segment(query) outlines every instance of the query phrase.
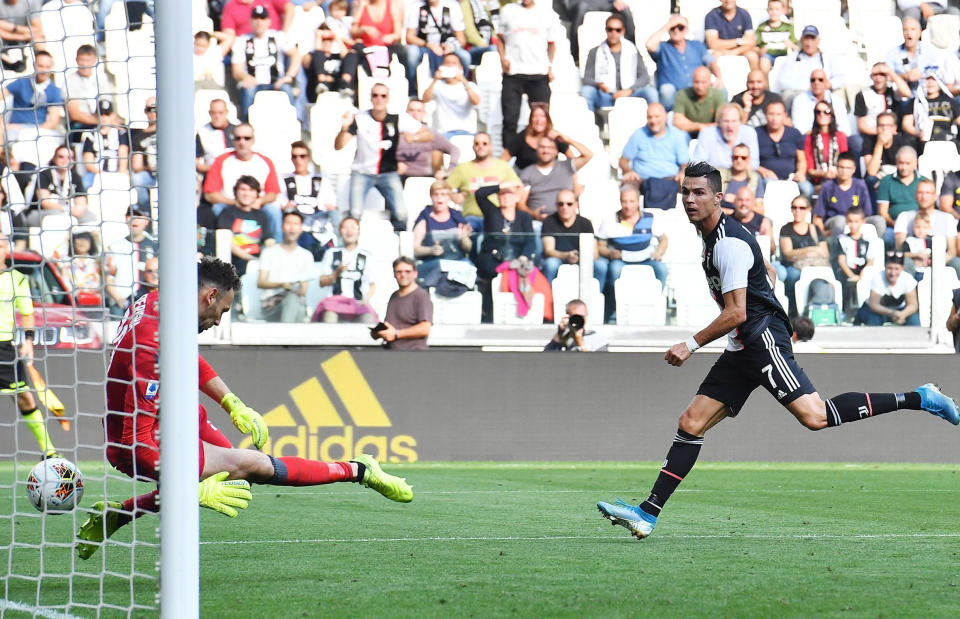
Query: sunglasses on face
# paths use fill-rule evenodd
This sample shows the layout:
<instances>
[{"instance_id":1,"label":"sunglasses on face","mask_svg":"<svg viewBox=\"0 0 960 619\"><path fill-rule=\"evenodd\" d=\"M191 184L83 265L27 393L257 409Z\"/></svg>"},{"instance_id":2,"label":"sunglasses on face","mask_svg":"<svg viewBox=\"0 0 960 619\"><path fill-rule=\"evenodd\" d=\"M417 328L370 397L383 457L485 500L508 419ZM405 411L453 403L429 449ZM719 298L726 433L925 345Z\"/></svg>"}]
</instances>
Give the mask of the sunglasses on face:
<instances>
[{"instance_id":1,"label":"sunglasses on face","mask_svg":"<svg viewBox=\"0 0 960 619\"><path fill-rule=\"evenodd\" d=\"M746 155L738 155L734 154L732 157L733 160L748 160L750 156Z\"/></svg>"},{"instance_id":2,"label":"sunglasses on face","mask_svg":"<svg viewBox=\"0 0 960 619\"><path fill-rule=\"evenodd\" d=\"M833 113L829 110L823 109L820 109L816 110L816 114L830 115Z\"/></svg>"},{"instance_id":3,"label":"sunglasses on face","mask_svg":"<svg viewBox=\"0 0 960 619\"><path fill-rule=\"evenodd\" d=\"M671 31L675 30L680 31L685 31L686 27L687 26L682 25L679 25L675 26L670 29Z\"/></svg>"},{"instance_id":4,"label":"sunglasses on face","mask_svg":"<svg viewBox=\"0 0 960 619\"><path fill-rule=\"evenodd\" d=\"M808 210L809 208L810 207L802 206L790 206L791 210L797 211Z\"/></svg>"},{"instance_id":5,"label":"sunglasses on face","mask_svg":"<svg viewBox=\"0 0 960 619\"><path fill-rule=\"evenodd\" d=\"M810 80L811 83L818 82L822 82L826 81L825 78L815 77L811 77Z\"/></svg>"},{"instance_id":6,"label":"sunglasses on face","mask_svg":"<svg viewBox=\"0 0 960 619\"><path fill-rule=\"evenodd\" d=\"M371 96L372 100L374 98L387 98L388 94L386 93L372 93Z\"/></svg>"},{"instance_id":7,"label":"sunglasses on face","mask_svg":"<svg viewBox=\"0 0 960 619\"><path fill-rule=\"evenodd\" d=\"M246 141L253 140L253 136L243 136L235 135L234 137L234 141Z\"/></svg>"},{"instance_id":8,"label":"sunglasses on face","mask_svg":"<svg viewBox=\"0 0 960 619\"><path fill-rule=\"evenodd\" d=\"M607 27L605 31L609 33L612 32L621 33L625 29L621 28L617 28Z\"/></svg>"},{"instance_id":9,"label":"sunglasses on face","mask_svg":"<svg viewBox=\"0 0 960 619\"><path fill-rule=\"evenodd\" d=\"M148 106L143 109L147 113L151 113L156 112L157 109L156 106Z\"/></svg>"},{"instance_id":10,"label":"sunglasses on face","mask_svg":"<svg viewBox=\"0 0 960 619\"><path fill-rule=\"evenodd\" d=\"M558 206L571 206L575 205L575 202L571 201L557 201L556 204Z\"/></svg>"},{"instance_id":11,"label":"sunglasses on face","mask_svg":"<svg viewBox=\"0 0 960 619\"><path fill-rule=\"evenodd\" d=\"M308 158L308 154L292 154L291 157L293 159L304 159Z\"/></svg>"}]
</instances>

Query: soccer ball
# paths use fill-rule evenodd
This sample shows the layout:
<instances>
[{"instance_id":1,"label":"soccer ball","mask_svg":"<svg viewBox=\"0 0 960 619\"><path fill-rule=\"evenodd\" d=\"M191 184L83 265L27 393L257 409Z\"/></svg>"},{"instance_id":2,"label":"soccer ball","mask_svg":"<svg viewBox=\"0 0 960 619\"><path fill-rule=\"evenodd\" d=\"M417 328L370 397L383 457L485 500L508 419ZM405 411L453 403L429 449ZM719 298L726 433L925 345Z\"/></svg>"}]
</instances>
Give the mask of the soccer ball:
<instances>
[{"instance_id":1,"label":"soccer ball","mask_svg":"<svg viewBox=\"0 0 960 619\"><path fill-rule=\"evenodd\" d=\"M83 495L84 487L83 477L76 465L66 459L57 457L43 460L32 469L27 479L27 494L32 504L38 511L56 514L73 510L80 502Z\"/></svg>"}]
</instances>

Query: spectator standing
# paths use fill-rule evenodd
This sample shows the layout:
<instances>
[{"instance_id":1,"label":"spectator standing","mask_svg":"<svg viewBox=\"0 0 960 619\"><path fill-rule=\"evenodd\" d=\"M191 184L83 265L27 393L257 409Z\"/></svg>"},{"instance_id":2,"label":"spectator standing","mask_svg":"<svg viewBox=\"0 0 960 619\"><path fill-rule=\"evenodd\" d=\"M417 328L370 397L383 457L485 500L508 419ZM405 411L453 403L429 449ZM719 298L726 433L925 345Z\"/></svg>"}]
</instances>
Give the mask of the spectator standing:
<instances>
[{"instance_id":1,"label":"spectator standing","mask_svg":"<svg viewBox=\"0 0 960 619\"><path fill-rule=\"evenodd\" d=\"M128 131L115 111L109 99L102 99L99 104L99 124L96 130L86 133L81 148L83 154L84 168L83 180L85 187L89 189L100 172L127 174L128 168L130 144Z\"/></svg>"},{"instance_id":2,"label":"spectator standing","mask_svg":"<svg viewBox=\"0 0 960 619\"><path fill-rule=\"evenodd\" d=\"M716 124L717 115L721 107L726 104L726 98L722 91L710 86L710 72L704 67L697 67L693 73L692 87L681 89L677 94L675 99L673 123L676 127L690 134L693 138L697 137L701 131Z\"/></svg>"},{"instance_id":3,"label":"spectator standing","mask_svg":"<svg viewBox=\"0 0 960 619\"><path fill-rule=\"evenodd\" d=\"M513 181L519 184L519 178L513 168L506 161L492 157L492 145L490 135L485 132L478 132L474 137L473 143L474 159L458 164L446 179L454 191L452 197L453 201L461 205L462 213L475 232L483 230L483 216L475 196L476 191L484 187L498 186L507 181Z\"/></svg>"},{"instance_id":4,"label":"spectator standing","mask_svg":"<svg viewBox=\"0 0 960 619\"><path fill-rule=\"evenodd\" d=\"M908 17L903 20L902 30L904 42L890 50L886 57L887 64L906 81L911 91L915 91L927 67L936 67L940 64L935 50L930 44L921 40L921 28L918 19Z\"/></svg>"},{"instance_id":5,"label":"spectator standing","mask_svg":"<svg viewBox=\"0 0 960 619\"><path fill-rule=\"evenodd\" d=\"M889 112L895 115L895 128L903 125L903 111L900 100L911 98L912 94L906 82L884 62L878 62L873 65L870 72L871 85L861 90L855 97L854 114L857 119L857 130L864 138L864 156L872 152L871 146L875 142L878 131L878 126L879 115L884 112Z\"/></svg>"},{"instance_id":6,"label":"spectator standing","mask_svg":"<svg viewBox=\"0 0 960 619\"><path fill-rule=\"evenodd\" d=\"M484 240L476 262L479 276L490 282L496 275L498 266L505 262L509 262L522 256L532 262L536 257L536 246L531 216L526 212L518 209L523 188L519 181L507 180L496 187L485 187L477 189L475 196L484 217ZM498 204L491 201L490 196L496 191ZM487 293L486 298L493 299Z\"/></svg>"},{"instance_id":7,"label":"spectator standing","mask_svg":"<svg viewBox=\"0 0 960 619\"><path fill-rule=\"evenodd\" d=\"M528 187L526 199L519 208L529 213L536 221L543 221L547 216L556 212L557 193L564 189L573 191L576 196L583 192L583 187L578 183L577 172L590 161L593 153L582 144L569 138L566 140L580 153L577 157L559 161L555 140L545 137L540 139L537 163L522 170L519 176L521 181Z\"/></svg>"},{"instance_id":8,"label":"spectator standing","mask_svg":"<svg viewBox=\"0 0 960 619\"><path fill-rule=\"evenodd\" d=\"M458 3L453 0L420 0L419 3L409 5L406 12L405 24L406 42L406 73L410 98L418 95L417 69L424 54L428 57L431 75L437 71L444 55L452 53L460 60L464 72L470 68L470 54L465 50L466 43L464 18Z\"/></svg>"},{"instance_id":9,"label":"spectator standing","mask_svg":"<svg viewBox=\"0 0 960 619\"><path fill-rule=\"evenodd\" d=\"M814 127L818 120L815 116L817 107L825 103L830 105L836 126L845 136L850 135L850 126L846 106L843 97L832 95L825 71L821 69L814 69L809 76L809 89L794 98L791 107L791 117L793 126L802 133L808 133Z\"/></svg>"},{"instance_id":10,"label":"spectator standing","mask_svg":"<svg viewBox=\"0 0 960 619\"><path fill-rule=\"evenodd\" d=\"M873 258L869 257L870 241L864 238L861 230L865 220L862 207L854 206L847 210L845 216L847 231L838 235L838 251L834 268L835 273L843 288L843 310L846 315L856 309L858 283L865 268L873 264Z\"/></svg>"},{"instance_id":11,"label":"spectator standing","mask_svg":"<svg viewBox=\"0 0 960 619\"><path fill-rule=\"evenodd\" d=\"M887 227L883 235L884 242L889 249L894 247L894 232L895 222L901 213L917 210L918 206L916 199L917 188L921 178L917 171L917 153L911 146L904 146L897 152L896 161L897 172L881 179L877 189L877 213L885 220Z\"/></svg>"},{"instance_id":12,"label":"spectator standing","mask_svg":"<svg viewBox=\"0 0 960 619\"><path fill-rule=\"evenodd\" d=\"M463 68L455 54L446 54L440 66L436 71L430 86L423 92L423 103L436 102L436 111L434 116L433 129L448 139L454 135L473 134L476 130L476 121L471 122L471 113L481 101L477 86L466 79Z\"/></svg>"},{"instance_id":13,"label":"spectator standing","mask_svg":"<svg viewBox=\"0 0 960 619\"><path fill-rule=\"evenodd\" d=\"M51 214L59 214L68 213L80 223L95 223L97 219L96 215L88 210L87 198L82 180L72 163L71 151L67 146L62 145L57 147L48 165L39 171L34 189L34 200L37 206L26 213L26 225L40 227L44 216Z\"/></svg>"},{"instance_id":14,"label":"spectator standing","mask_svg":"<svg viewBox=\"0 0 960 619\"><path fill-rule=\"evenodd\" d=\"M544 348L544 352L554 351L571 352L607 352L608 342L595 331L586 328L587 316L587 306L585 302L579 299L573 299L567 303L564 315L558 323L557 332Z\"/></svg>"},{"instance_id":15,"label":"spectator standing","mask_svg":"<svg viewBox=\"0 0 960 619\"><path fill-rule=\"evenodd\" d=\"M749 162L750 168L755 170L759 165L759 151L756 134L754 128L743 124L741 120L742 116L741 109L736 103L726 103L721 105L716 114L716 125L703 128L700 133L698 143L691 156L693 160L703 160L718 168L730 168L734 147L739 144L744 144L749 150Z\"/></svg>"},{"instance_id":16,"label":"spectator standing","mask_svg":"<svg viewBox=\"0 0 960 619\"><path fill-rule=\"evenodd\" d=\"M804 149L807 162L807 176L814 185L818 186L825 180L837 178L837 164L840 154L848 150L847 137L843 132L837 129L836 114L831 104L826 102L817 102L815 109L816 121L805 139Z\"/></svg>"},{"instance_id":17,"label":"spectator standing","mask_svg":"<svg viewBox=\"0 0 960 619\"><path fill-rule=\"evenodd\" d=\"M415 134L415 139L426 141L433 137L430 131L407 113L393 114L388 112L389 89L384 83L376 83L371 90L372 109L356 114L351 111L344 112L342 128L335 139L334 148L341 151L354 136L358 141L350 181L350 214L358 218L363 208L365 195L369 189L376 188L383 196L395 229L406 230L406 214L403 199L403 189L398 172L397 149L401 133Z\"/></svg>"},{"instance_id":18,"label":"spectator standing","mask_svg":"<svg viewBox=\"0 0 960 619\"><path fill-rule=\"evenodd\" d=\"M544 262L543 272L548 281L553 282L562 264L579 264L580 250L580 234L594 234L592 222L578 214L579 202L574 192L565 189L558 193L556 199L556 212L550 215L544 220L541 234L542 239ZM597 255L595 254L593 272L602 287L605 283L606 272L602 267L598 268Z\"/></svg>"},{"instance_id":19,"label":"spectator standing","mask_svg":"<svg viewBox=\"0 0 960 619\"><path fill-rule=\"evenodd\" d=\"M303 217L297 210L284 212L282 227L283 237L280 243L263 248L260 259L257 286L261 291L260 302L264 318L269 322L298 323L307 321L306 297L308 281L313 269L313 257L311 253L297 244L303 230Z\"/></svg>"},{"instance_id":20,"label":"spectator standing","mask_svg":"<svg viewBox=\"0 0 960 619\"><path fill-rule=\"evenodd\" d=\"M464 16L465 28L464 33L469 45L471 64L480 65L483 53L489 51L496 51L496 47L493 41L496 25L499 21L500 5L499 0L460 0L460 7Z\"/></svg>"},{"instance_id":21,"label":"spectator standing","mask_svg":"<svg viewBox=\"0 0 960 619\"><path fill-rule=\"evenodd\" d=\"M810 75L814 70L819 69L823 71L828 80L830 87L839 88L843 86L842 72L831 54L825 54L819 47L820 40L818 28L812 25L808 25L803 28L801 35L800 48L787 54L778 75L777 83L773 85L773 89L779 92L789 109L792 105L793 99L808 89Z\"/></svg>"},{"instance_id":22,"label":"spectator standing","mask_svg":"<svg viewBox=\"0 0 960 619\"><path fill-rule=\"evenodd\" d=\"M274 203L280 192L279 182L273 162L267 157L253 150L255 140L253 128L249 124L243 123L233 129L234 148L219 155L212 163L203 184L204 199L212 205L213 214L218 216L226 206L236 204L233 188L240 176L247 175L255 178L263 192L257 201L255 208L263 211L270 222L270 233L274 239L280 235L281 209Z\"/></svg>"},{"instance_id":23,"label":"spectator standing","mask_svg":"<svg viewBox=\"0 0 960 619\"><path fill-rule=\"evenodd\" d=\"M946 239L946 264L957 272L960 278L960 260L957 249L958 236L956 219L950 215L936 209L936 186L933 180L923 178L918 181L915 195L917 206L916 211L905 211L898 215L894 227L894 246L897 252L906 251L905 242L906 238L914 233L913 226L916 216L923 212L930 223L930 231L933 235L942 236ZM905 259L905 268L912 273L916 270L912 260L908 263Z\"/></svg>"},{"instance_id":24,"label":"spectator standing","mask_svg":"<svg viewBox=\"0 0 960 619\"><path fill-rule=\"evenodd\" d=\"M97 111L99 96L103 77L97 69L98 57L96 47L88 44L83 44L77 49L76 56L77 68L67 72L65 85L67 97L68 132L68 143L72 145L81 143L84 133L96 129L99 122Z\"/></svg>"},{"instance_id":25,"label":"spectator standing","mask_svg":"<svg viewBox=\"0 0 960 619\"><path fill-rule=\"evenodd\" d=\"M550 99L550 83L553 79L552 65L555 52L555 38L560 27L557 15L547 6L538 8L534 0L521 0L520 2L504 5L500 12L500 34L497 39L497 46L503 71L501 102L503 125L503 143L507 144L516 132L522 95L527 94L529 103L541 102L548 103Z\"/></svg>"},{"instance_id":26,"label":"spectator standing","mask_svg":"<svg viewBox=\"0 0 960 619\"><path fill-rule=\"evenodd\" d=\"M127 214L127 221L130 231L128 237L115 241L107 248L104 258L104 275L107 295L106 302L111 316L118 318L122 316L130 301L138 296L146 277L144 273L147 261L158 254L159 246L157 239L148 230L150 223L149 213L140 210L137 205L132 205Z\"/></svg>"},{"instance_id":27,"label":"spectator standing","mask_svg":"<svg viewBox=\"0 0 960 619\"><path fill-rule=\"evenodd\" d=\"M806 183L806 158L804 150L805 138L798 130L786 124L786 109L782 102L773 101L768 104L765 113L767 124L756 129L759 157L759 166L756 171L769 180L785 180L792 179L800 185ZM812 194L812 186L807 190L800 189L802 193Z\"/></svg>"},{"instance_id":28,"label":"spectator standing","mask_svg":"<svg viewBox=\"0 0 960 619\"><path fill-rule=\"evenodd\" d=\"M768 19L757 26L755 33L758 50L760 70L765 74L769 73L776 58L784 56L789 52L797 49L797 42L794 32L794 25L785 19L784 4L783 0L769 0L767 5Z\"/></svg>"},{"instance_id":29,"label":"spectator standing","mask_svg":"<svg viewBox=\"0 0 960 619\"><path fill-rule=\"evenodd\" d=\"M414 255L419 259L418 264L419 281L427 288L437 285L441 269L441 260L448 260L469 262L467 256L472 249L471 230L461 213L450 208L451 188L445 181L436 181L431 185L430 192L431 205L425 208L418 217L413 229Z\"/></svg>"},{"instance_id":30,"label":"spectator standing","mask_svg":"<svg viewBox=\"0 0 960 619\"><path fill-rule=\"evenodd\" d=\"M63 133L61 122L64 116L63 107L64 100L61 91L52 80L53 58L47 51L41 50L36 52L34 61L35 75L22 77L2 86L3 97L12 97L11 111L7 119L5 128L8 139L14 139L22 126L35 126L41 131Z\"/></svg>"},{"instance_id":31,"label":"spectator standing","mask_svg":"<svg viewBox=\"0 0 960 619\"><path fill-rule=\"evenodd\" d=\"M635 131L626 144L619 162L623 182L637 185L648 209L652 206L670 208L676 205L675 197L688 160L688 136L675 127L667 124L667 115L665 107L659 103L651 103L647 109L647 125Z\"/></svg>"},{"instance_id":32,"label":"spectator standing","mask_svg":"<svg viewBox=\"0 0 960 619\"><path fill-rule=\"evenodd\" d=\"M606 41L588 52L580 94L586 100L588 108L593 111L600 107L610 107L621 97L641 97L650 102L657 102L659 97L637 48L631 41L622 39L625 28L623 18L615 14L608 16L605 24Z\"/></svg>"},{"instance_id":33,"label":"spectator standing","mask_svg":"<svg viewBox=\"0 0 960 619\"><path fill-rule=\"evenodd\" d=\"M426 113L424 102L414 98L409 101L406 108L406 113L420 124L420 129L428 132L429 139L424 139L422 134L401 132L397 148L398 171L403 182L409 177L428 177L443 178L448 174L443 164L443 154L449 155L451 166L457 165L459 158L459 149L441 134L428 128L425 122Z\"/></svg>"},{"instance_id":34,"label":"spectator standing","mask_svg":"<svg viewBox=\"0 0 960 619\"><path fill-rule=\"evenodd\" d=\"M157 187L157 108L156 97L151 96L146 100L144 110L148 123L146 127L131 130L130 137L132 180L138 196L138 203L142 207L150 207L150 188Z\"/></svg>"},{"instance_id":35,"label":"spectator standing","mask_svg":"<svg viewBox=\"0 0 960 619\"><path fill-rule=\"evenodd\" d=\"M294 168L294 173L284 177L283 182L287 201L284 207L285 212L292 210L299 212L302 218L300 226L302 233L298 241L299 245L310 252L314 259L319 260L326 249L332 246L340 219L340 211L336 204L336 197L330 183L317 173L310 173L310 149L304 141L297 141L291 144L291 158Z\"/></svg>"},{"instance_id":36,"label":"spectator standing","mask_svg":"<svg viewBox=\"0 0 960 619\"><path fill-rule=\"evenodd\" d=\"M883 238L886 227L883 217L873 214L873 206L867 186L863 180L855 178L856 160L852 153L846 152L839 155L836 165L836 178L826 180L822 183L813 213L814 217L813 222L821 233L835 239L841 234L846 223L846 214L852 207L861 209L861 218L876 228L878 237Z\"/></svg>"},{"instance_id":37,"label":"spectator standing","mask_svg":"<svg viewBox=\"0 0 960 619\"><path fill-rule=\"evenodd\" d=\"M762 199L765 193L766 180L750 166L751 155L749 147L742 143L739 143L733 148L730 167L720 168L721 177L725 190L720 206L729 214L733 211L739 189L747 186L755 195L754 204L757 213L762 215L764 211Z\"/></svg>"},{"instance_id":38,"label":"spectator standing","mask_svg":"<svg viewBox=\"0 0 960 619\"><path fill-rule=\"evenodd\" d=\"M428 340L433 318L433 306L428 293L417 284L417 270L415 260L402 256L394 260L393 267L394 275L399 289L392 294L388 303L384 323L385 329L373 331L374 337L384 340L386 348L394 350L428 350Z\"/></svg>"},{"instance_id":39,"label":"spectator standing","mask_svg":"<svg viewBox=\"0 0 960 619\"><path fill-rule=\"evenodd\" d=\"M285 92L290 99L291 104L295 103L292 88L300 68L299 53L295 44L287 40L286 35L282 32L270 29L270 16L266 7L258 6L253 8L251 17L252 33L237 36L231 52L233 77L237 81L240 92L240 119L247 122L249 108L253 103L256 93L265 90L279 90Z\"/></svg>"},{"instance_id":40,"label":"spectator standing","mask_svg":"<svg viewBox=\"0 0 960 619\"><path fill-rule=\"evenodd\" d=\"M752 20L748 12L744 9L737 7L736 0L721 0L721 6L713 9L705 15L705 42L707 46L715 56L727 55L742 56L748 60L751 70L759 68L759 60Z\"/></svg>"},{"instance_id":41,"label":"spectator standing","mask_svg":"<svg viewBox=\"0 0 960 619\"><path fill-rule=\"evenodd\" d=\"M713 55L702 42L686 38L688 27L687 19L680 14L671 14L666 24L651 35L646 42L646 47L657 67L656 72L659 100L669 112L673 110L677 93L691 85L694 81L696 68L707 66L717 79L715 85L718 90L722 88L721 73ZM664 33L669 35L667 42L660 43ZM705 83L709 86L709 77Z\"/></svg>"},{"instance_id":42,"label":"spectator standing","mask_svg":"<svg viewBox=\"0 0 960 619\"><path fill-rule=\"evenodd\" d=\"M197 171L204 174L208 171L216 158L234 147L233 138L233 133L237 125L232 124L228 118L228 107L225 100L219 98L211 100L208 111L210 121L198 129L196 135L196 143Z\"/></svg>"},{"instance_id":43,"label":"spectator standing","mask_svg":"<svg viewBox=\"0 0 960 619\"><path fill-rule=\"evenodd\" d=\"M230 230L233 234L233 241L231 245L232 263L241 277L245 274L248 262L259 258L262 248L275 244L275 240L270 234L269 222L263 211L256 208L260 197L260 183L255 177L244 175L237 179L233 189L235 200L234 204L227 205L219 215L217 221L217 228Z\"/></svg>"},{"instance_id":44,"label":"spectator standing","mask_svg":"<svg viewBox=\"0 0 960 619\"><path fill-rule=\"evenodd\" d=\"M505 142L501 158L507 162L515 156L514 166L518 171L538 162L537 150L541 138L547 137L555 140L557 150L569 158L573 155L569 145L554 128L547 104L543 103L535 103L530 105L530 114L527 127L521 132L511 136L510 140Z\"/></svg>"},{"instance_id":45,"label":"spectator standing","mask_svg":"<svg viewBox=\"0 0 960 619\"><path fill-rule=\"evenodd\" d=\"M854 325L881 326L887 322L899 325L920 326L919 307L916 290L917 280L909 275L904 276L903 253L887 252L884 271L876 273L872 281L869 299L863 303L854 321Z\"/></svg>"},{"instance_id":46,"label":"spectator standing","mask_svg":"<svg viewBox=\"0 0 960 619\"><path fill-rule=\"evenodd\" d=\"M742 107L742 120L744 124L756 128L767 124L765 113L766 106L772 102L782 102L781 96L770 91L768 87L766 74L760 70L751 70L747 78L747 89L735 95L730 101Z\"/></svg>"},{"instance_id":47,"label":"spectator standing","mask_svg":"<svg viewBox=\"0 0 960 619\"><path fill-rule=\"evenodd\" d=\"M620 210L610 219L602 221L597 233L597 249L599 256L595 262L595 275L601 282L607 302L605 322L611 321L615 312L615 282L619 279L624 265L633 264L651 267L663 290L666 289L668 270L662 259L667 249L669 240L652 214L648 213L641 207L637 190L633 185L623 185L620 192ZM605 274L605 286L602 278Z\"/></svg>"},{"instance_id":48,"label":"spectator standing","mask_svg":"<svg viewBox=\"0 0 960 619\"><path fill-rule=\"evenodd\" d=\"M798 315L795 292L795 286L800 277L802 269L808 266L826 266L829 261L829 250L827 244L819 235L816 228L807 220L811 210L811 203L803 194L795 197L791 203L792 222L783 225L779 233L781 270L777 277L784 282L786 295L788 299L788 312L791 317Z\"/></svg>"},{"instance_id":49,"label":"spectator standing","mask_svg":"<svg viewBox=\"0 0 960 619\"><path fill-rule=\"evenodd\" d=\"M333 248L324 253L320 266L319 284L324 287L332 287L331 294L323 299L315 310L313 321L321 321L326 323L347 322L377 323L377 315L369 303L376 290L376 285L371 278L371 255L367 250L358 248L360 228L359 220L349 216L341 221L339 229L342 245Z\"/></svg>"}]
</instances>

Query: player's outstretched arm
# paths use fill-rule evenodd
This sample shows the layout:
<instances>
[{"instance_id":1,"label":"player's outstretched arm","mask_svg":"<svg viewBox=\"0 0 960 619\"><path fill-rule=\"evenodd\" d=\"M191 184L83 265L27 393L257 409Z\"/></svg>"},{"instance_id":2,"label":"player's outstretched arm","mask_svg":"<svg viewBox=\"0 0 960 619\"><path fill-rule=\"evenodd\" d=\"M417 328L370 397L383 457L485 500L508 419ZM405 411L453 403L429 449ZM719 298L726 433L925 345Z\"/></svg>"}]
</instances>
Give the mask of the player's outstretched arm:
<instances>
[{"instance_id":1,"label":"player's outstretched arm","mask_svg":"<svg viewBox=\"0 0 960 619\"><path fill-rule=\"evenodd\" d=\"M250 434L254 445L258 449L262 449L269 439L269 431L267 425L259 413L245 404L235 395L230 392L229 388L219 376L215 375L200 386L202 392L221 404L221 407L228 412L235 427L244 434ZM211 367L210 374L214 373Z\"/></svg>"},{"instance_id":2,"label":"player's outstretched arm","mask_svg":"<svg viewBox=\"0 0 960 619\"><path fill-rule=\"evenodd\" d=\"M199 483L199 505L214 510L230 517L237 517L239 509L245 509L252 498L250 490L250 484L245 480L227 480L229 473L225 471L211 476Z\"/></svg>"},{"instance_id":3,"label":"player's outstretched arm","mask_svg":"<svg viewBox=\"0 0 960 619\"><path fill-rule=\"evenodd\" d=\"M739 288L723 294L724 308L718 316L707 326L686 341L676 344L667 351L664 359L670 364L679 367L699 348L727 334L746 320L746 288Z\"/></svg>"}]
</instances>

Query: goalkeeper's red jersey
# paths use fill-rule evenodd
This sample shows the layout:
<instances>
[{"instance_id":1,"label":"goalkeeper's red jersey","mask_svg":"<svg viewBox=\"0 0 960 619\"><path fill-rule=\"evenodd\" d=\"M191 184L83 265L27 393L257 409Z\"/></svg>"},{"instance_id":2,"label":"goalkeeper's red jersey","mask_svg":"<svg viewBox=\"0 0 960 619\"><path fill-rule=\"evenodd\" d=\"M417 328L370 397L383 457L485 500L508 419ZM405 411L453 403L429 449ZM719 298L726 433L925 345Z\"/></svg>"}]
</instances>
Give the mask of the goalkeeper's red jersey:
<instances>
[{"instance_id":1,"label":"goalkeeper's red jersey","mask_svg":"<svg viewBox=\"0 0 960 619\"><path fill-rule=\"evenodd\" d=\"M159 291L152 291L133 302L127 309L122 318L113 344L114 351L107 375L106 395L108 411L105 422L108 442L132 446L135 440L139 443L155 444L158 424L160 390L159 375ZM200 355L199 360L199 386L218 376Z\"/></svg>"}]
</instances>

